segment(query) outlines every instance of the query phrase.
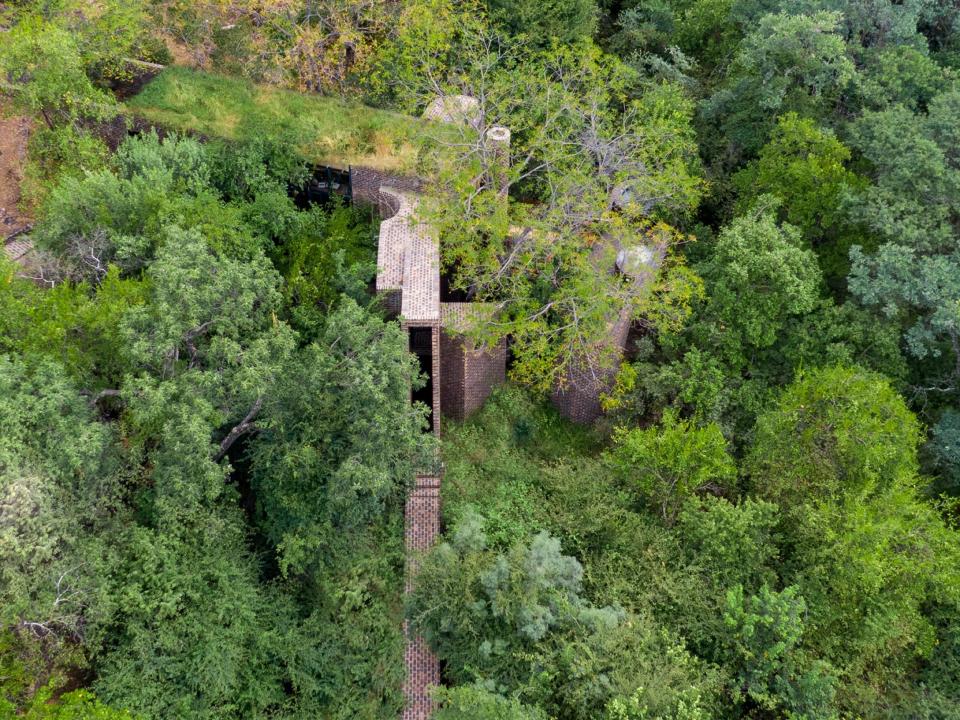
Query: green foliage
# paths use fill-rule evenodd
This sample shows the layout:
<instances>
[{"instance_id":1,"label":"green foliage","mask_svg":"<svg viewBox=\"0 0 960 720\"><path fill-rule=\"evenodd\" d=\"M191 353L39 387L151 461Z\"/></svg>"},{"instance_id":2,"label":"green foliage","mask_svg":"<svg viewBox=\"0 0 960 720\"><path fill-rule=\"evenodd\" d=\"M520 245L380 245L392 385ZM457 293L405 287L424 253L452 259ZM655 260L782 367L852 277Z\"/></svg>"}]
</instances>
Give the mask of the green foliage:
<instances>
[{"instance_id":1,"label":"green foliage","mask_svg":"<svg viewBox=\"0 0 960 720\"><path fill-rule=\"evenodd\" d=\"M960 413L952 409L947 409L931 431L929 452L941 477L942 486L954 491L960 490Z\"/></svg>"},{"instance_id":2,"label":"green foliage","mask_svg":"<svg viewBox=\"0 0 960 720\"><path fill-rule=\"evenodd\" d=\"M311 3L58 1L1 6L0 85L10 111L36 115L24 196L39 210L29 266L0 265L0 716L395 719L403 707L403 497L415 472L442 459L444 538L422 561L406 616L439 652L448 688L438 690L437 718L584 719L955 718L960 701L960 550L951 497L934 504L919 493L956 493L958 307L958 14L954 4L927 0L600 0L370 3L332 0ZM644 331L606 405L614 415L593 431L574 427L515 388L500 389L474 419L446 425L440 459L408 392L421 381L401 327L383 320L368 293L375 222L366 211L342 206L299 210L288 195L306 180L309 162L360 164L428 179L420 220L435 224L453 288L496 307L471 333L479 342L511 338L514 377L547 391L583 363L611 371L622 358L607 346L612 323L629 315ZM165 41L181 61L313 91L360 93L417 114L440 93L477 99L475 124L445 124L174 66L128 103L144 119L198 135L150 134L125 140L111 157L91 130L119 109L105 87L132 78L130 59L166 56ZM617 250L652 250L654 261L636 278L612 272ZM512 131L509 157L490 143L484 131L499 123Z\"/></svg>"},{"instance_id":3,"label":"green foliage","mask_svg":"<svg viewBox=\"0 0 960 720\"><path fill-rule=\"evenodd\" d=\"M679 420L674 412L667 411L660 426L619 432L617 439L617 446L611 456L614 465L627 482L636 487L645 501L669 523L674 521L680 508L690 496L700 492L722 493L736 480L736 468L726 449L726 442L720 429L715 423L700 428L687 421Z\"/></svg>"},{"instance_id":4,"label":"green foliage","mask_svg":"<svg viewBox=\"0 0 960 720\"><path fill-rule=\"evenodd\" d=\"M683 540L682 552L686 561L699 570L703 581L717 590L717 599L726 588L739 586L755 593L763 584L773 581L777 567L779 539L777 529L779 519L778 506L764 501L746 498L736 504L724 499L707 496L686 502L677 520L676 535Z\"/></svg>"},{"instance_id":5,"label":"green foliage","mask_svg":"<svg viewBox=\"0 0 960 720\"><path fill-rule=\"evenodd\" d=\"M866 498L902 483L910 482L918 470L917 451L920 435L919 425L901 398L882 377L859 369L838 367L812 372L802 377L782 394L777 407L759 419L749 466L756 492L787 507L802 500L854 498Z\"/></svg>"},{"instance_id":6,"label":"green foliage","mask_svg":"<svg viewBox=\"0 0 960 720\"><path fill-rule=\"evenodd\" d=\"M948 89L955 76L923 51L913 46L894 45L871 52L859 80L857 93L864 108L875 111L887 109L895 105L902 105L913 111L926 109L933 98Z\"/></svg>"},{"instance_id":7,"label":"green foliage","mask_svg":"<svg viewBox=\"0 0 960 720\"><path fill-rule=\"evenodd\" d=\"M673 248L686 238L667 222L690 215L704 189L694 148L691 100L679 85L643 82L635 70L586 43L576 47L560 46L519 60L491 51L492 36L477 31L456 67L446 71L444 90L484 99L476 111L484 124L479 134L467 127L435 134L426 163L435 179L425 215L441 234L441 259L455 289L496 305L498 312L493 322L476 321L469 330L477 341L486 344L512 337L514 378L544 391L566 380L567 371L581 363L609 371L618 359L606 341L618 317L642 318L659 329L677 328L689 314L691 302L701 294L701 284ZM612 272L618 247L646 251L653 259L632 278ZM497 123L511 128L510 164L490 148L486 129ZM424 76L417 96L428 102L437 91ZM534 202L507 202L503 191L509 195ZM464 135L459 142L448 140L452 131Z\"/></svg>"},{"instance_id":8,"label":"green foliage","mask_svg":"<svg viewBox=\"0 0 960 720\"><path fill-rule=\"evenodd\" d=\"M429 444L422 432L425 421L425 407L409 405L409 387L418 385L418 364L407 350L407 337L396 324L385 322L345 299L328 319L321 335L287 366L263 404L263 432L252 451L252 474L268 535L278 547L279 562L284 573L300 574L323 561L322 548L338 534L355 531L376 519L388 507L396 507L416 469L426 463Z\"/></svg>"},{"instance_id":9,"label":"green foliage","mask_svg":"<svg viewBox=\"0 0 960 720\"><path fill-rule=\"evenodd\" d=\"M925 252L948 246L954 236L949 218L956 213L958 169L952 148L958 131L956 110L960 97L959 93L948 93L935 97L927 115L916 115L900 105L880 112L867 112L852 127L852 143L872 165L874 183L854 199L853 212L879 236L889 241Z\"/></svg>"},{"instance_id":10,"label":"green foliage","mask_svg":"<svg viewBox=\"0 0 960 720\"><path fill-rule=\"evenodd\" d=\"M285 304L290 309L292 325L307 338L313 338L322 331L325 315L334 305L342 292L348 292L357 303L364 303L367 293L367 285L374 275L376 258L371 213L368 209L338 205L328 212L315 208L308 213L304 227L291 236L278 251L276 263L285 280L284 288Z\"/></svg>"},{"instance_id":11,"label":"green foliage","mask_svg":"<svg viewBox=\"0 0 960 720\"><path fill-rule=\"evenodd\" d=\"M851 199L852 211L885 242L872 256L856 246L851 250L850 290L860 303L903 327L905 346L909 354L920 360L933 359L919 371L922 391L951 392L957 384L956 345L960 332L956 307L960 292L957 282L956 220L960 170L954 150L960 127L957 122L960 94L952 91L933 98L925 115L916 115L900 105L882 112L865 114L853 127L854 142L873 166L875 183Z\"/></svg>"},{"instance_id":12,"label":"green foliage","mask_svg":"<svg viewBox=\"0 0 960 720\"><path fill-rule=\"evenodd\" d=\"M11 643L0 646L0 672L5 692L0 704L8 700L19 708L30 704L36 690L54 673L84 662L83 649L77 646L84 633L85 585L85 543L103 527L118 506L121 495L111 444L111 428L93 420L89 405L60 367L46 359L30 363L0 355L0 568L0 626L5 630L0 636ZM18 673L29 673L29 680L18 686Z\"/></svg>"},{"instance_id":13,"label":"green foliage","mask_svg":"<svg viewBox=\"0 0 960 720\"><path fill-rule=\"evenodd\" d=\"M472 37L486 26L486 13L483 0L411 0L399 6L390 40L378 46L372 65L372 72L362 80L363 87L372 96L391 103L414 115L422 112L425 98L413 89L421 85L425 76L444 74L451 66L456 66L462 54L468 52Z\"/></svg>"},{"instance_id":14,"label":"green foliage","mask_svg":"<svg viewBox=\"0 0 960 720\"><path fill-rule=\"evenodd\" d=\"M69 681L63 668L55 668L49 680L51 669L37 658L30 657L31 653L24 654L25 645L16 634L8 631L0 636L0 712L5 717L21 717L30 720L130 720L134 717L125 711L114 709L104 705L88 690L62 691Z\"/></svg>"},{"instance_id":15,"label":"green foliage","mask_svg":"<svg viewBox=\"0 0 960 720\"><path fill-rule=\"evenodd\" d=\"M25 10L23 17L4 33L4 42L0 50L0 93L10 99L10 109L32 117L39 115L45 124L33 133L29 146L30 160L27 173L26 194L35 202L43 198L47 187L61 171L76 174L95 169L103 164L107 154L106 147L83 123L108 120L118 115L119 108L112 96L95 85L88 74L102 58L103 49L89 47L83 37L57 21L50 21Z\"/></svg>"},{"instance_id":16,"label":"green foliage","mask_svg":"<svg viewBox=\"0 0 960 720\"><path fill-rule=\"evenodd\" d=\"M805 671L798 647L801 641L806 604L795 587L789 587L778 593L763 585L758 595L745 597L742 586L736 586L727 593L725 620L731 634L730 640L732 660L730 667L736 682L734 697L739 700L746 697L767 710L785 709L789 716L812 717L836 717L830 708L833 697L833 680L824 668L816 667Z\"/></svg>"},{"instance_id":17,"label":"green foliage","mask_svg":"<svg viewBox=\"0 0 960 720\"><path fill-rule=\"evenodd\" d=\"M150 304L129 310L124 322L124 331L129 344L128 353L134 363L154 376L168 378L195 368L207 369L222 374L239 360L248 365L279 360L288 350L293 338L272 320L280 304L279 276L263 256L249 262L233 260L212 251L197 231L184 231L174 226L168 229L166 241L147 273L151 295Z\"/></svg>"},{"instance_id":18,"label":"green foliage","mask_svg":"<svg viewBox=\"0 0 960 720\"><path fill-rule=\"evenodd\" d=\"M710 333L729 353L729 357L739 364L749 349L771 347L789 317L807 313L813 308L818 292L819 275L813 254L802 246L798 230L789 225L778 225L769 206L777 204L769 199L761 199L752 213L736 220L721 233L714 246L710 260L702 266L701 271L707 285L708 300L705 314L711 320Z\"/></svg>"},{"instance_id":19,"label":"green foliage","mask_svg":"<svg viewBox=\"0 0 960 720\"><path fill-rule=\"evenodd\" d=\"M286 194L289 188L300 188L309 176L307 165L299 155L292 140L278 133L257 135L242 143L219 142L207 148L212 182L227 200L253 200L259 195L271 193Z\"/></svg>"},{"instance_id":20,"label":"green foliage","mask_svg":"<svg viewBox=\"0 0 960 720\"><path fill-rule=\"evenodd\" d=\"M28 146L28 159L24 169L24 179L21 185L22 202L30 206L42 206L49 192L59 179L64 176L82 177L86 172L94 172L103 168L107 163L109 154L106 145L99 137L73 125L52 128L37 126L32 130Z\"/></svg>"},{"instance_id":21,"label":"green foliage","mask_svg":"<svg viewBox=\"0 0 960 720\"><path fill-rule=\"evenodd\" d=\"M556 458L578 457L594 451L596 440L590 432L565 421L551 408L538 405L516 388L506 387L497 390L484 407L468 422L446 432L443 443L445 466L442 509L447 526L455 524L461 515L481 506L485 519L485 532L491 547L504 548L526 537L544 525L541 464Z\"/></svg>"},{"instance_id":22,"label":"green foliage","mask_svg":"<svg viewBox=\"0 0 960 720\"><path fill-rule=\"evenodd\" d=\"M616 609L592 607L580 597L582 568L574 558L560 554L560 542L545 532L538 533L529 543L518 543L502 554L488 550L481 516L469 515L461 519L448 542L441 544L424 560L419 571L415 592L409 598L408 616L415 627L441 656L462 669L455 677L460 680L493 680L497 686L514 686L527 680L535 667L527 667L525 656L540 644L556 646L558 636L593 632L619 623L620 617Z\"/></svg>"},{"instance_id":23,"label":"green foliage","mask_svg":"<svg viewBox=\"0 0 960 720\"><path fill-rule=\"evenodd\" d=\"M5 82L0 88L11 95L17 107L30 114L40 114L50 130L66 124L74 124L81 119L105 119L117 114L116 104L109 95L94 86L85 73L85 65L75 38L68 30L36 17L26 17L5 33L3 46L0 52L0 66Z\"/></svg>"},{"instance_id":24,"label":"green foliage","mask_svg":"<svg viewBox=\"0 0 960 720\"><path fill-rule=\"evenodd\" d=\"M846 47L840 31L841 15L835 12L818 12L807 15L781 13L764 15L740 45L724 83L704 106L706 117L720 124L723 143L735 158L750 157L762 147L773 129L773 118L788 112L817 117L830 110L854 76L854 66L846 54Z\"/></svg>"},{"instance_id":25,"label":"green foliage","mask_svg":"<svg viewBox=\"0 0 960 720\"><path fill-rule=\"evenodd\" d=\"M131 526L113 537L114 548L105 552L97 564L104 577L92 633L104 635L104 648L97 658L98 679L94 688L108 703L128 708L146 717L161 717L171 710L180 715L197 718L264 717L268 708L281 706L286 700L283 684L287 670L277 653L290 622L289 609L269 602L270 594L257 586L256 564L244 545L243 528L237 512L224 509L198 517L199 525L180 527L166 522L160 530ZM109 642L111 635L121 642Z\"/></svg>"},{"instance_id":26,"label":"green foliage","mask_svg":"<svg viewBox=\"0 0 960 720\"><path fill-rule=\"evenodd\" d=\"M161 140L156 131L152 130L125 142L118 147L113 159L119 178L130 181L137 176L146 176L170 192L201 194L211 183L211 172L208 149L194 138L173 134L167 135Z\"/></svg>"},{"instance_id":27,"label":"green foliage","mask_svg":"<svg viewBox=\"0 0 960 720\"><path fill-rule=\"evenodd\" d=\"M481 685L464 685L452 688L439 688L437 693L440 707L433 715L438 720L545 720L547 716L542 710L534 706L527 706L512 698L506 698L486 689Z\"/></svg>"},{"instance_id":28,"label":"green foliage","mask_svg":"<svg viewBox=\"0 0 960 720\"><path fill-rule=\"evenodd\" d=\"M916 493L918 423L882 378L854 369L832 368L805 376L785 391L778 407L760 418L748 465L757 492L781 500L794 546L782 566L807 601L809 612L806 636L845 681L837 687L837 705L872 715L892 694L902 698L902 707L909 707L917 690L910 685L918 659L930 656L936 631L921 609L931 603L952 602L958 590L956 573L950 564L958 549L955 532L945 527L933 508L918 500Z\"/></svg>"},{"instance_id":29,"label":"green foliage","mask_svg":"<svg viewBox=\"0 0 960 720\"><path fill-rule=\"evenodd\" d=\"M596 5L594 0L550 0L546 3L533 0L488 0L487 3L492 21L512 35L524 35L537 45L549 46L552 40L562 43L574 43L592 36L596 20Z\"/></svg>"},{"instance_id":30,"label":"green foliage","mask_svg":"<svg viewBox=\"0 0 960 720\"><path fill-rule=\"evenodd\" d=\"M57 359L76 381L89 389L115 387L128 367L124 357L125 341L119 329L120 320L128 309L143 303L146 290L143 282L121 279L115 268L108 271L95 291L85 284L62 283L48 290L42 290L32 283L16 277L15 267L4 258L0 260L0 351L46 355Z\"/></svg>"},{"instance_id":31,"label":"green foliage","mask_svg":"<svg viewBox=\"0 0 960 720\"><path fill-rule=\"evenodd\" d=\"M708 717L716 690L715 675L688 653L681 642L656 623L649 614L654 607L672 619L681 606L696 618L703 609L691 609L690 598L698 595L702 581L693 574L666 569L672 551L652 515L634 513L633 494L624 493L610 468L582 453L592 449L579 440L575 428L523 400L516 390L501 391L475 420L448 431L443 509L449 526L477 527L472 508L482 508L484 532L492 549L485 554L507 555L544 527L565 539L565 545L575 552L584 567L583 594L598 604L622 604L630 613L625 621L608 630L571 643L553 661L547 651L557 639L551 633L538 643L538 660L546 666L551 686L517 684L509 687L532 699L550 697L539 702L550 712L565 717L595 717L597 707L607 705L610 713L634 712L626 717L684 717L685 708L694 712L689 717ZM476 636L468 634L462 641L467 652ZM449 615L447 610L437 610L437 618ZM678 606L671 605L668 598L677 598ZM463 595L459 588L451 597Z\"/></svg>"},{"instance_id":32,"label":"green foliage","mask_svg":"<svg viewBox=\"0 0 960 720\"><path fill-rule=\"evenodd\" d=\"M575 559L561 554L559 542L543 531L501 553L487 549L480 516L465 515L449 538L424 559L408 607L408 617L446 662L456 681L482 681L488 688L537 700L556 715L574 718L593 717L597 707L638 695L649 712L670 714L680 705L698 702L701 682L692 680L700 670L681 645L645 618L627 617L614 608L593 606L580 596L582 567Z\"/></svg>"},{"instance_id":33,"label":"green foliage","mask_svg":"<svg viewBox=\"0 0 960 720\"><path fill-rule=\"evenodd\" d=\"M795 113L788 113L779 119L769 141L760 149L758 158L732 177L740 196L738 210L744 213L755 200L756 195L769 193L779 199L781 218L799 229L819 254L821 267L835 284L841 283L849 268L846 256L852 242L863 242L860 235L847 219L844 204L845 197L865 185L865 181L846 167L851 157L850 150L839 141L832 132L818 128L812 120L799 118Z\"/></svg>"}]
</instances>

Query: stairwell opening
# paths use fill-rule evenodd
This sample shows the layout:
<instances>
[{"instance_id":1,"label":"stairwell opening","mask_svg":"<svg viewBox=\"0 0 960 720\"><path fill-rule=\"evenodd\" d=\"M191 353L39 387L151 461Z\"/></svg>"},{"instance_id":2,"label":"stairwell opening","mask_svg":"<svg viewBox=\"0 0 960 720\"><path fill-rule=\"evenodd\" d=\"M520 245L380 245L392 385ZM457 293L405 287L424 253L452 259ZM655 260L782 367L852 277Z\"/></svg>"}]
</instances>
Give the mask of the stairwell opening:
<instances>
[{"instance_id":1,"label":"stairwell opening","mask_svg":"<svg viewBox=\"0 0 960 720\"><path fill-rule=\"evenodd\" d=\"M433 388L434 384L433 371L433 327L409 327L409 350L417 357L420 371L426 378L425 384L420 388L412 392L412 402L423 402L430 410L428 417L428 427L425 431L431 431L433 427L434 397Z\"/></svg>"}]
</instances>

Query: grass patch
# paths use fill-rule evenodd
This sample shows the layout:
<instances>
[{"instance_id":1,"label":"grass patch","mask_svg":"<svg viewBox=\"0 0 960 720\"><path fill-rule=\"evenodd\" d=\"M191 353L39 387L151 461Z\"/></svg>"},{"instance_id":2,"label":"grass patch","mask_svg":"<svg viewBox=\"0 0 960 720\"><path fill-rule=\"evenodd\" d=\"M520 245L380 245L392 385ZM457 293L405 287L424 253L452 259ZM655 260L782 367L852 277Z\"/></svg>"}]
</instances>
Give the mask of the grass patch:
<instances>
[{"instance_id":1,"label":"grass patch","mask_svg":"<svg viewBox=\"0 0 960 720\"><path fill-rule=\"evenodd\" d=\"M362 165L400 173L413 171L424 122L411 117L350 102L341 98L305 94L252 83L242 79L200 72L180 67L170 67L162 72L125 104L134 114L166 128L237 141L245 141L265 134L288 139L298 147L307 161L345 168L349 165Z\"/></svg>"}]
</instances>

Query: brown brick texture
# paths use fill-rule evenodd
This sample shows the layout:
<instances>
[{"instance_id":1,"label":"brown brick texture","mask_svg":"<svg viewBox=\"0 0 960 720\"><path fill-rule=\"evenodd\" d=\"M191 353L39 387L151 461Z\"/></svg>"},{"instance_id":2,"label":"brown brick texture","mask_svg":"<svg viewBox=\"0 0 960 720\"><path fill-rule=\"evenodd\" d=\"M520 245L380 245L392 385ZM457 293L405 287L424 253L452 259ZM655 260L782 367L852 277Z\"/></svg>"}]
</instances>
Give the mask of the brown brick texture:
<instances>
[{"instance_id":1,"label":"brown brick texture","mask_svg":"<svg viewBox=\"0 0 960 720\"><path fill-rule=\"evenodd\" d=\"M599 369L591 368L587 362L574 360L568 369L565 381L562 386L555 388L552 394L553 403L562 416L574 422L586 424L595 421L602 413L600 395L612 388L617 370L616 366ZM609 341L615 357L621 357L626 347L632 324L627 310L624 310L610 328Z\"/></svg>"},{"instance_id":2,"label":"brown brick texture","mask_svg":"<svg viewBox=\"0 0 960 720\"><path fill-rule=\"evenodd\" d=\"M411 591L419 566L419 558L435 544L440 531L440 476L417 476L414 487L408 496L405 509L406 591ZM440 673L439 662L421 637L413 636L405 621L404 632L406 638L405 659L407 674L403 689L405 704L401 720L427 720L435 707L430 695L432 688L440 685Z\"/></svg>"},{"instance_id":3,"label":"brown brick texture","mask_svg":"<svg viewBox=\"0 0 960 720\"><path fill-rule=\"evenodd\" d=\"M446 417L459 421L463 420L482 406L489 396L493 388L505 382L506 366L506 344L504 340L491 349L474 349L469 340L445 327L441 334L440 352L443 358L443 372L440 379L441 393L441 406Z\"/></svg>"},{"instance_id":4,"label":"brown brick texture","mask_svg":"<svg viewBox=\"0 0 960 720\"><path fill-rule=\"evenodd\" d=\"M365 166L351 166L351 183L353 198L357 201L373 204L378 204L380 200L380 187L387 186L409 192L419 192L423 186L423 181L419 178L413 176L393 174Z\"/></svg>"}]
</instances>

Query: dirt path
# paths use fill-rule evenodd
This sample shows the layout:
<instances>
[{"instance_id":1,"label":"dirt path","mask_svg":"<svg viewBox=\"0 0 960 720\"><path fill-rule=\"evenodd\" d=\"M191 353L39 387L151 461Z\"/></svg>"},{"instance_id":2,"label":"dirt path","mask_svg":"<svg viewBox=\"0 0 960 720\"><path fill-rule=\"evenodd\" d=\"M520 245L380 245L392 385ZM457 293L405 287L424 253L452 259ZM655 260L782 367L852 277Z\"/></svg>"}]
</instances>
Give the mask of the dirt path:
<instances>
[{"instance_id":1,"label":"dirt path","mask_svg":"<svg viewBox=\"0 0 960 720\"><path fill-rule=\"evenodd\" d=\"M29 249L29 245L22 239L7 240L31 224L31 220L22 214L18 206L21 195L21 184L31 123L28 118L21 116L4 117L0 116L0 237L4 242L4 248L10 258L16 260Z\"/></svg>"},{"instance_id":2,"label":"dirt path","mask_svg":"<svg viewBox=\"0 0 960 720\"><path fill-rule=\"evenodd\" d=\"M19 224L25 224L30 221L21 215L18 206L20 199L20 186L22 179L23 167L26 161L27 144L31 124L28 118L21 116L0 117L0 226L5 237L15 230L10 230Z\"/></svg>"}]
</instances>

